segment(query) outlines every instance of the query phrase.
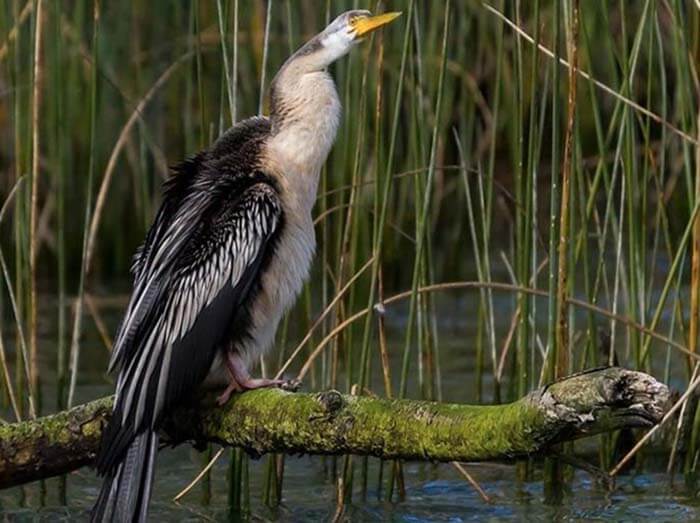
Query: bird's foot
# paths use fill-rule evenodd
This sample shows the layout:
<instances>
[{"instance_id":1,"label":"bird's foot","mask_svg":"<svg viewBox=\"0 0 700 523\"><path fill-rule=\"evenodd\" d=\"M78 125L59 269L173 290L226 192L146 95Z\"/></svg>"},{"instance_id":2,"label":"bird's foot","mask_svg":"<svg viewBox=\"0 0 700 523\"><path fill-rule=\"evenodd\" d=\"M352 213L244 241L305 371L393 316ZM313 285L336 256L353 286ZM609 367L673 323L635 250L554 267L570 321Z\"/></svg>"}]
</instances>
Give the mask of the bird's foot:
<instances>
[{"instance_id":1,"label":"bird's foot","mask_svg":"<svg viewBox=\"0 0 700 523\"><path fill-rule=\"evenodd\" d=\"M238 383L231 382L223 392L218 396L216 401L217 405L222 406L228 402L232 394L241 390Z\"/></svg>"},{"instance_id":2,"label":"bird's foot","mask_svg":"<svg viewBox=\"0 0 700 523\"><path fill-rule=\"evenodd\" d=\"M250 378L240 383L243 390L253 390L261 388L279 388L283 390L296 392L299 388L302 381L294 379L289 380L260 378L256 379Z\"/></svg>"},{"instance_id":3,"label":"bird's foot","mask_svg":"<svg viewBox=\"0 0 700 523\"><path fill-rule=\"evenodd\" d=\"M240 383L236 382L230 383L224 391L218 396L216 401L219 406L225 405L230 399L233 393L237 392L241 392L263 388L279 388L286 391L293 392L297 392L300 388L302 383L301 380L295 379L284 380L282 379L269 379L263 378L253 379L251 378Z\"/></svg>"},{"instance_id":4,"label":"bird's foot","mask_svg":"<svg viewBox=\"0 0 700 523\"><path fill-rule=\"evenodd\" d=\"M286 391L296 392L300 387L301 381L297 379L291 379L287 380L281 379L257 378L251 378L247 370L245 363L237 352L228 352L226 361L230 376L229 384L222 394L217 399L217 404L222 405L228 402L231 396L235 392L240 392L262 388L276 387Z\"/></svg>"},{"instance_id":5,"label":"bird's foot","mask_svg":"<svg viewBox=\"0 0 700 523\"><path fill-rule=\"evenodd\" d=\"M294 378L287 380L283 380L283 383L279 385L280 389L291 392L296 392L300 389L302 385L302 380Z\"/></svg>"}]
</instances>

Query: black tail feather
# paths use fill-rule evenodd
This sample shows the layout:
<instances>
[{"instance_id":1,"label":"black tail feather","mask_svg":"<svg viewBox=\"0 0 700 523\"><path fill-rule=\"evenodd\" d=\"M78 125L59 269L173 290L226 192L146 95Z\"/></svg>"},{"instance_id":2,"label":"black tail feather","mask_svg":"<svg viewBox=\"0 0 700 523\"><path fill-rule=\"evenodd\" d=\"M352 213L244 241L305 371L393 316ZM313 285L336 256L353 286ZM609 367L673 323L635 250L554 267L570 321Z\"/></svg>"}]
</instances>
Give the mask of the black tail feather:
<instances>
[{"instance_id":1,"label":"black tail feather","mask_svg":"<svg viewBox=\"0 0 700 523\"><path fill-rule=\"evenodd\" d=\"M143 522L147 521L147 514L154 472L155 460L158 449L159 438L156 432L145 431L135 437L125 453L121 462L110 470L106 475L99 495L91 514L90 521L94 523L114 522L121 523Z\"/></svg>"}]
</instances>

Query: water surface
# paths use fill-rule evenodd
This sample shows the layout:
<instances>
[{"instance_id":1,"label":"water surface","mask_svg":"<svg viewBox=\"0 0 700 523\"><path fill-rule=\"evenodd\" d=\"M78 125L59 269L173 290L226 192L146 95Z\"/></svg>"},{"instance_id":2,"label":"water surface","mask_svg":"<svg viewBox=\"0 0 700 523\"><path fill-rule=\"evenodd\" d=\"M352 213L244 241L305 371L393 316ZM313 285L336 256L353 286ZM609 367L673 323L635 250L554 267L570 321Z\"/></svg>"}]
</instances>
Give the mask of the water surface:
<instances>
[{"instance_id":1,"label":"water surface","mask_svg":"<svg viewBox=\"0 0 700 523\"><path fill-rule=\"evenodd\" d=\"M536 465L532 481L519 481L513 464L471 464L466 467L491 498L491 503L486 503L452 466L445 464L410 463L405 466L406 498L402 501L386 502L386 493L378 490L379 461L372 459L369 463L366 495L357 486L343 517L349 521L449 522L503 520L549 521L554 520L598 520L637 521L644 518L660 521L700 521L700 506L692 493L679 478L672 487L661 463L650 466L647 473L620 477L612 491L600 484L586 472L576 472L569 489L558 504L546 503L541 478L541 465ZM332 458L303 456L288 458L286 462L282 504L271 509L262 502L266 458L250 461L250 519L254 521L329 521L336 511L335 488L331 478ZM203 456L184 446L162 451L159 455L151 514L152 521L231 521L242 517L229 510L227 478L230 452L226 452L212 470L211 495L208 503L202 503L203 489L198 485L180 504L170 501L202 468ZM0 503L5 521L72 521L84 519L99 490L100 482L91 469L84 469L69 475L67 481L67 506L61 503L57 479L48 480L43 488L37 483L0 492ZM454 298L440 301L441 364L444 400L465 402L475 400L474 376L474 327L469 310L473 301ZM87 401L110 393L113 387L104 373L108 354L93 327L86 325L77 402ZM46 326L42 333L42 372L46 383L44 400L51 403L55 369L55 333L52 326ZM388 314L393 369L399 369L405 314L399 307ZM119 310L115 309L104 316L113 333L119 318ZM499 330L507 329L510 314L502 314ZM417 391L415 370L408 390ZM507 311L508 303L504 302L500 308ZM376 390L382 390L377 376ZM582 448L595 449L590 443ZM362 458L353 458L359 466Z\"/></svg>"}]
</instances>

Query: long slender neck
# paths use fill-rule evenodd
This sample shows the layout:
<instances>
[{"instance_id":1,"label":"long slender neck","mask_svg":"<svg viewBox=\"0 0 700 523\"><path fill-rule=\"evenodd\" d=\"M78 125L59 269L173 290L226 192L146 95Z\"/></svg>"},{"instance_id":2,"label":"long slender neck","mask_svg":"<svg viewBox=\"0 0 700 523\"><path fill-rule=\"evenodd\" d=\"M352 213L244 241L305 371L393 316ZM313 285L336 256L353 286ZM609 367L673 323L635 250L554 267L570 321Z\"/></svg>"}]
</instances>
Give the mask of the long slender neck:
<instances>
[{"instance_id":1,"label":"long slender neck","mask_svg":"<svg viewBox=\"0 0 700 523\"><path fill-rule=\"evenodd\" d=\"M307 151L296 151L309 161L316 160L323 164L335 139L341 113L341 107L334 81L327 71L305 72L294 66L294 62L288 62L279 72L271 87L271 118L273 135L295 133L300 146Z\"/></svg>"},{"instance_id":2,"label":"long slender neck","mask_svg":"<svg viewBox=\"0 0 700 523\"><path fill-rule=\"evenodd\" d=\"M341 114L341 107L334 82L327 71L308 72L291 58L282 68L275 78L271 87L271 110L272 134L269 147L284 176L295 188L307 205L312 205L315 198L320 170L325 161L335 140Z\"/></svg>"}]
</instances>

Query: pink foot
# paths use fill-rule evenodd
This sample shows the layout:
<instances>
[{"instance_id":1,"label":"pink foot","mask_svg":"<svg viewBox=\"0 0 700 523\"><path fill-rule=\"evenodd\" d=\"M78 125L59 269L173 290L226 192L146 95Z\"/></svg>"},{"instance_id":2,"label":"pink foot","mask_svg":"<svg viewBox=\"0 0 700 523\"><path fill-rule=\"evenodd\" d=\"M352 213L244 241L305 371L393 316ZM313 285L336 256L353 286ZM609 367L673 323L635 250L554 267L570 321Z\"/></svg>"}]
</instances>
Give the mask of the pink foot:
<instances>
[{"instance_id":1,"label":"pink foot","mask_svg":"<svg viewBox=\"0 0 700 523\"><path fill-rule=\"evenodd\" d=\"M241 383L242 390L253 390L261 388L280 387L285 383L285 380L277 379L257 378L259 379L248 378Z\"/></svg>"},{"instance_id":2,"label":"pink foot","mask_svg":"<svg viewBox=\"0 0 700 523\"><path fill-rule=\"evenodd\" d=\"M223 405L228 402L233 393L270 387L278 387L285 390L294 391L298 390L300 384L300 380L291 380L260 378L251 378L244 362L236 352L228 352L226 359L226 363L230 376L230 380L229 384L222 394L217 399L218 405Z\"/></svg>"},{"instance_id":3,"label":"pink foot","mask_svg":"<svg viewBox=\"0 0 700 523\"><path fill-rule=\"evenodd\" d=\"M218 396L216 401L219 406L222 406L228 402L232 394L241 390L237 383L233 384L233 380L222 393Z\"/></svg>"},{"instance_id":4,"label":"pink foot","mask_svg":"<svg viewBox=\"0 0 700 523\"><path fill-rule=\"evenodd\" d=\"M291 379L287 380L283 379L270 379L261 378L257 379L249 379L242 383L243 390L252 390L261 388L276 387L288 391L295 392L301 387L301 381L296 379Z\"/></svg>"}]
</instances>

